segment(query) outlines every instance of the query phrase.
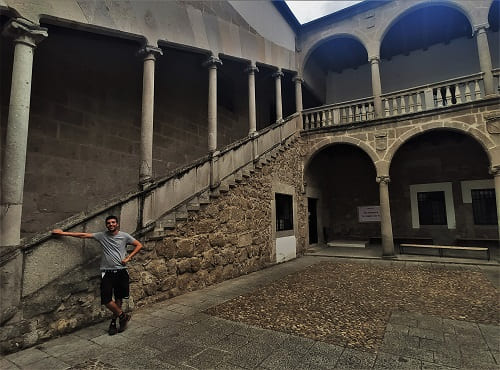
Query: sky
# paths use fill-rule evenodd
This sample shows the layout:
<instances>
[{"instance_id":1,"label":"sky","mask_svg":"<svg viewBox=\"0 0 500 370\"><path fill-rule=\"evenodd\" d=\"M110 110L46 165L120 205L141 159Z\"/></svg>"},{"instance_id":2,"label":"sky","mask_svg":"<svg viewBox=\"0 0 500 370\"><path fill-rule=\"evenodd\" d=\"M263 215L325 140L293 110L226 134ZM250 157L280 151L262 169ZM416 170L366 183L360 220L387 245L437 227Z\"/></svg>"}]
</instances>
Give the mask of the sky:
<instances>
[{"instance_id":1,"label":"sky","mask_svg":"<svg viewBox=\"0 0 500 370\"><path fill-rule=\"evenodd\" d=\"M336 0L314 1L304 1L290 0L285 2L294 14L300 23L303 24L326 15L356 4L362 1L350 1Z\"/></svg>"}]
</instances>

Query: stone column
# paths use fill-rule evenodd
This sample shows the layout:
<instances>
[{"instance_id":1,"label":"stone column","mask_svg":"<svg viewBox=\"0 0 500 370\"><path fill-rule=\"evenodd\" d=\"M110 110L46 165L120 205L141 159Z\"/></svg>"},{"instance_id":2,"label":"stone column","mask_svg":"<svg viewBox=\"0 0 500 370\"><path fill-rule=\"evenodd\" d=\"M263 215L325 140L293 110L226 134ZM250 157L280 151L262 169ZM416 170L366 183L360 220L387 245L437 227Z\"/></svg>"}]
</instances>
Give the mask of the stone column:
<instances>
[{"instance_id":1,"label":"stone column","mask_svg":"<svg viewBox=\"0 0 500 370\"><path fill-rule=\"evenodd\" d=\"M499 240L500 238L500 165L496 165L498 166L493 166L490 168L490 172L494 177L495 194L496 198L496 202L497 214L498 224Z\"/></svg>"},{"instance_id":2,"label":"stone column","mask_svg":"<svg viewBox=\"0 0 500 370\"><path fill-rule=\"evenodd\" d=\"M301 113L303 109L302 92L302 85L304 81L300 76L296 75L293 79L293 82L295 82L295 94L296 112L299 113L299 119L297 123L297 130L299 130L303 129L302 113Z\"/></svg>"},{"instance_id":3,"label":"stone column","mask_svg":"<svg viewBox=\"0 0 500 370\"><path fill-rule=\"evenodd\" d=\"M493 78L491 56L488 41L486 30L489 26L488 24L475 27L476 39L478 51L481 72L483 72L483 77L485 93L486 96L495 94Z\"/></svg>"},{"instance_id":4,"label":"stone column","mask_svg":"<svg viewBox=\"0 0 500 370\"><path fill-rule=\"evenodd\" d=\"M384 257L390 257L394 256L394 247L391 216L388 184L390 181L390 176L378 176L376 179L377 183L379 183L379 187L381 227L382 247Z\"/></svg>"},{"instance_id":5,"label":"stone column","mask_svg":"<svg viewBox=\"0 0 500 370\"><path fill-rule=\"evenodd\" d=\"M153 129L154 107L154 91L155 69L155 62L157 57L162 55L161 49L151 46L145 46L139 50L138 54L143 56L143 86L142 105L141 128L141 142L140 149L141 161L139 177L139 186L144 189L151 183L153 176L152 170L153 156Z\"/></svg>"},{"instance_id":6,"label":"stone column","mask_svg":"<svg viewBox=\"0 0 500 370\"><path fill-rule=\"evenodd\" d=\"M373 56L368 59L371 65L372 88L372 92L374 99L374 105L375 117L383 117L383 111L381 95L382 90L381 87L381 83L379 65L380 61L379 56Z\"/></svg>"},{"instance_id":7,"label":"stone column","mask_svg":"<svg viewBox=\"0 0 500 370\"><path fill-rule=\"evenodd\" d=\"M48 36L46 29L29 22L24 19L11 19L3 31L4 36L14 38L14 52L11 88L4 157L3 158L3 171L1 181L0 238L0 326L9 320L13 323L19 321L20 317L16 316L20 303L22 287L23 255L19 248L25 171L29 118L32 74L33 56L36 45Z\"/></svg>"},{"instance_id":8,"label":"stone column","mask_svg":"<svg viewBox=\"0 0 500 370\"><path fill-rule=\"evenodd\" d=\"M255 85L255 72L259 71L253 62L245 70L248 74L248 94L249 108L248 106L249 112L249 135L254 135L256 132L256 108Z\"/></svg>"},{"instance_id":9,"label":"stone column","mask_svg":"<svg viewBox=\"0 0 500 370\"><path fill-rule=\"evenodd\" d=\"M297 75L298 76L293 77L292 81L295 82L295 96L296 108L296 112L300 114L303 109L302 94L302 85L304 81L301 77Z\"/></svg>"},{"instance_id":10,"label":"stone column","mask_svg":"<svg viewBox=\"0 0 500 370\"><path fill-rule=\"evenodd\" d=\"M211 153L215 152L217 148L217 65L222 65L222 61L216 57L212 55L207 61L203 63L204 67L208 67L208 77L209 81L208 94L208 151Z\"/></svg>"},{"instance_id":11,"label":"stone column","mask_svg":"<svg viewBox=\"0 0 500 370\"><path fill-rule=\"evenodd\" d=\"M0 247L19 245L23 197L28 130L33 58L34 50L37 44L47 37L47 29L33 24L24 19L19 18L11 20L3 31L3 35L14 39L14 53L10 101L7 128L1 188L2 195L0 221Z\"/></svg>"},{"instance_id":12,"label":"stone column","mask_svg":"<svg viewBox=\"0 0 500 370\"><path fill-rule=\"evenodd\" d=\"M276 99L276 121L278 122L283 122L282 103L281 80L281 79L284 74L279 67L276 72L272 75L275 79Z\"/></svg>"}]
</instances>

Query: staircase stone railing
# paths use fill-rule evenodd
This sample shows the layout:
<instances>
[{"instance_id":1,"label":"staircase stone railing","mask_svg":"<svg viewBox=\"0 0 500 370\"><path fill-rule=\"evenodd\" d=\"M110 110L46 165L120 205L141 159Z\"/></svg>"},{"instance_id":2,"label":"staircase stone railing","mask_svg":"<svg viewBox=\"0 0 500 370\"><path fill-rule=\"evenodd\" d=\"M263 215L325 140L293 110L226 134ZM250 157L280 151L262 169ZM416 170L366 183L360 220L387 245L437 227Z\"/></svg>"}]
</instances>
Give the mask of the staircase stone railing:
<instances>
[{"instance_id":1,"label":"staircase stone railing","mask_svg":"<svg viewBox=\"0 0 500 370\"><path fill-rule=\"evenodd\" d=\"M119 216L122 229L137 236L152 235L170 222L175 222L176 218L172 219L172 211L178 219L186 215L188 211L210 202L210 197L215 197L254 171L261 161L270 160L281 147L294 140L298 133L300 118L299 114L294 114L283 122L272 125L252 136L231 144L220 151L204 157L164 178L155 180L147 189L130 193L100 206L88 212L82 212L53 226L73 231L92 231L102 229L105 217L110 213ZM62 241L52 237L49 231L23 241L21 249L24 259L22 293L22 297L32 294L52 281L66 274L74 268L87 262L92 252L88 250L83 239L66 239ZM164 224L158 226L160 219ZM99 251L93 251L95 256Z\"/></svg>"}]
</instances>

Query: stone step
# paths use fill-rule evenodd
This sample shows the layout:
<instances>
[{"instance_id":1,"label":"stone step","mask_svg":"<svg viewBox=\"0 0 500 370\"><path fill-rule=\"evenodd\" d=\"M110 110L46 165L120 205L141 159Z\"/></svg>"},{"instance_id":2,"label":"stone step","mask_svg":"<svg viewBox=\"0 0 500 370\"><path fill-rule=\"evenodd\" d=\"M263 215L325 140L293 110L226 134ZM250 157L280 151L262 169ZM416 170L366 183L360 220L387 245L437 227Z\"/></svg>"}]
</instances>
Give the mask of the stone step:
<instances>
[{"instance_id":1,"label":"stone step","mask_svg":"<svg viewBox=\"0 0 500 370\"><path fill-rule=\"evenodd\" d=\"M198 199L198 197L196 197L194 198L188 202L187 207L187 211L190 212L194 211L195 212L200 210L200 203Z\"/></svg>"},{"instance_id":2,"label":"stone step","mask_svg":"<svg viewBox=\"0 0 500 370\"><path fill-rule=\"evenodd\" d=\"M210 191L210 198L215 199L219 198L220 197L220 193L219 188L215 189L214 189Z\"/></svg>"},{"instance_id":3,"label":"stone step","mask_svg":"<svg viewBox=\"0 0 500 370\"><path fill-rule=\"evenodd\" d=\"M165 216L157 223L158 225L155 229L155 231L160 231L174 229L176 225L176 219L175 214L176 213L172 212Z\"/></svg>"},{"instance_id":4,"label":"stone step","mask_svg":"<svg viewBox=\"0 0 500 370\"><path fill-rule=\"evenodd\" d=\"M182 206L175 210L175 218L176 222L179 221L184 221L188 219L188 212L187 205L182 205Z\"/></svg>"},{"instance_id":5,"label":"stone step","mask_svg":"<svg viewBox=\"0 0 500 370\"><path fill-rule=\"evenodd\" d=\"M243 176L242 171L238 171L235 175L235 178L234 179L236 183L241 183L243 180Z\"/></svg>"},{"instance_id":6,"label":"stone step","mask_svg":"<svg viewBox=\"0 0 500 370\"><path fill-rule=\"evenodd\" d=\"M249 178L250 176L250 172L249 170L246 170L242 171L242 177L245 178Z\"/></svg>"},{"instance_id":7,"label":"stone step","mask_svg":"<svg viewBox=\"0 0 500 370\"><path fill-rule=\"evenodd\" d=\"M220 193L227 193L229 190L229 184L224 182L223 184L222 182L218 188Z\"/></svg>"},{"instance_id":8,"label":"stone step","mask_svg":"<svg viewBox=\"0 0 500 370\"><path fill-rule=\"evenodd\" d=\"M210 194L208 190L202 193L198 196L198 200L200 205L205 205L210 204Z\"/></svg>"}]
</instances>

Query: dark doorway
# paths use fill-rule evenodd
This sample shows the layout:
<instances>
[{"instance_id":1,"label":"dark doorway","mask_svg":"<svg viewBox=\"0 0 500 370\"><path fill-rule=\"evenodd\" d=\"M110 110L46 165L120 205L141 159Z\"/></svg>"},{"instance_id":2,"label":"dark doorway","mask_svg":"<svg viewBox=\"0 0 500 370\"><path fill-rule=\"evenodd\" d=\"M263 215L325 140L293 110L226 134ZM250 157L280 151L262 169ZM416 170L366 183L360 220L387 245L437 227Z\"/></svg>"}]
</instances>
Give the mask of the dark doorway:
<instances>
[{"instance_id":1,"label":"dark doorway","mask_svg":"<svg viewBox=\"0 0 500 370\"><path fill-rule=\"evenodd\" d=\"M309 231L309 244L314 244L318 242L317 225L317 199L309 198L308 199L308 209Z\"/></svg>"}]
</instances>

